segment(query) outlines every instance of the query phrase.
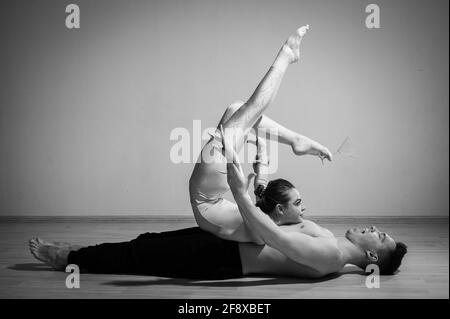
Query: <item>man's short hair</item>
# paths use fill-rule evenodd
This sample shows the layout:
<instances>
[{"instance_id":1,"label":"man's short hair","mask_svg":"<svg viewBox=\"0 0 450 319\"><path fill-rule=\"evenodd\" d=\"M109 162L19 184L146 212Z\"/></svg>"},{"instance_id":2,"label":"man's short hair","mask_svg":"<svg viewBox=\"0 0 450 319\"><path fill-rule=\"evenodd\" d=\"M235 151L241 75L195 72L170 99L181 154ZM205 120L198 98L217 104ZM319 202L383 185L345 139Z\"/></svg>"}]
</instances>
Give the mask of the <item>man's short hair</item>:
<instances>
[{"instance_id":1,"label":"man's short hair","mask_svg":"<svg viewBox=\"0 0 450 319\"><path fill-rule=\"evenodd\" d=\"M383 275L392 275L396 272L400 265L404 256L407 252L407 247L404 243L400 242L396 242L396 248L385 257L379 265L380 269L380 274Z\"/></svg>"}]
</instances>

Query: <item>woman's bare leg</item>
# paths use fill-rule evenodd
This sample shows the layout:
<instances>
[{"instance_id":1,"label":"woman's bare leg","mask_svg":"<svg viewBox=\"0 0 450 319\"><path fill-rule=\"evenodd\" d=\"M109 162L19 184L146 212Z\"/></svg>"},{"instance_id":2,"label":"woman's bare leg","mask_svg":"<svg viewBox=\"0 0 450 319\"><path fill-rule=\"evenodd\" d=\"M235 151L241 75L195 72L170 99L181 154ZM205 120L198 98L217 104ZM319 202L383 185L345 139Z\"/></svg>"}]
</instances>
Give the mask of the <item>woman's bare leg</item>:
<instances>
[{"instance_id":1,"label":"woman's bare leg","mask_svg":"<svg viewBox=\"0 0 450 319\"><path fill-rule=\"evenodd\" d=\"M305 136L291 130L287 128L265 115L262 115L254 127L256 129L264 129L268 133L267 136L271 139L275 140L280 143L290 146L295 154L300 156L303 155L314 155L319 157L328 159L330 162L332 159L332 153L326 147L315 141Z\"/></svg>"},{"instance_id":2,"label":"woman's bare leg","mask_svg":"<svg viewBox=\"0 0 450 319\"><path fill-rule=\"evenodd\" d=\"M226 171L224 157L220 151L220 142L211 137L209 142L205 145L200 156L201 161L197 162L189 182L192 208L198 225L203 229L223 238L245 242L253 241L254 237L249 229L244 225L240 214L237 205L223 198L223 194L229 190L226 178ZM300 42L307 28L301 27L294 35L290 36L279 52L274 62L248 101L241 106L228 107L219 124L223 125L227 135L231 130L235 143L236 150L240 149L252 127L262 124L274 125L279 123L262 118L262 114L274 99L282 79L289 65L298 61ZM281 140L287 143L293 140L294 134L284 127L281 131ZM204 154L214 154L212 163L203 160Z\"/></svg>"},{"instance_id":3,"label":"woman's bare leg","mask_svg":"<svg viewBox=\"0 0 450 319\"><path fill-rule=\"evenodd\" d=\"M297 30L295 34L291 35L280 50L275 60L249 99L232 115L230 119L223 124L226 133L231 132L235 145L237 152L242 146L245 141L246 137L251 129L261 117L263 113L269 106L275 98L284 75L289 65L298 61L300 53L300 43L308 27L302 27Z\"/></svg>"},{"instance_id":4,"label":"woman's bare leg","mask_svg":"<svg viewBox=\"0 0 450 319\"><path fill-rule=\"evenodd\" d=\"M326 147L311 139L287 128L266 115L262 114L252 128L255 130L262 129L271 134L266 135L269 139L277 141L279 143L287 145L291 147L295 155L315 155L322 158L326 158L331 161L332 159L332 154ZM220 121L218 127L225 124L240 107L244 105L243 101L238 100L231 104L227 109ZM239 152L241 148L237 148L236 151ZM237 145L242 147L242 144Z\"/></svg>"}]
</instances>

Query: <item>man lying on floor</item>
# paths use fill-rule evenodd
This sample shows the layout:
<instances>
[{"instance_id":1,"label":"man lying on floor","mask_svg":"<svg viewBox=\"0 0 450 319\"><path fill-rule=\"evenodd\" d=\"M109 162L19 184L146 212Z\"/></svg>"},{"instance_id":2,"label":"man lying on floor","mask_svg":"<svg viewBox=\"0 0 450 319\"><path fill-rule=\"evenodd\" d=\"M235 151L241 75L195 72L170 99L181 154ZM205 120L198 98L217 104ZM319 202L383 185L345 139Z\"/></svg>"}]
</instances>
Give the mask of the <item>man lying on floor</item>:
<instances>
[{"instance_id":1,"label":"man lying on floor","mask_svg":"<svg viewBox=\"0 0 450 319\"><path fill-rule=\"evenodd\" d=\"M51 243L38 238L29 241L30 252L39 260L58 270L64 270L68 264L77 264L81 271L94 273L139 274L166 277L175 277L201 279L227 279L259 274L308 278L318 278L340 271L347 264L352 264L365 269L368 264L377 264L381 274L392 274L397 270L406 251L406 246L402 243L394 241L388 234L381 232L374 226L362 229L354 228L347 230L344 238L337 238L328 230L315 237L295 230L304 223L311 223L320 228L309 220L293 225L292 229L279 227L270 216L265 214L254 205L248 193L249 180L244 175L236 153L222 130L223 149L227 157L227 180L246 226L252 229L262 244L240 242L223 239L197 227L157 233L145 233L128 242L108 243L85 247L75 246L65 243Z\"/></svg>"}]
</instances>

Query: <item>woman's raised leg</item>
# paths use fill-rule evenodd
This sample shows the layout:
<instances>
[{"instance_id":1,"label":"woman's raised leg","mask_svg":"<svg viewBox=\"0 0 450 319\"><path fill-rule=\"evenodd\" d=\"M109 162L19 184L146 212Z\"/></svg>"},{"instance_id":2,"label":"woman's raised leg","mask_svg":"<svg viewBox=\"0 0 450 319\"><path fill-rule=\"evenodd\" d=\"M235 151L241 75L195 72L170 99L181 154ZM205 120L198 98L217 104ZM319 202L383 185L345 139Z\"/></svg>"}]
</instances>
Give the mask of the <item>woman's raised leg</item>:
<instances>
[{"instance_id":1,"label":"woman's raised leg","mask_svg":"<svg viewBox=\"0 0 450 319\"><path fill-rule=\"evenodd\" d=\"M189 183L192 208L198 225L203 229L223 238L240 241L253 241L251 230L247 229L242 220L237 205L223 198L223 194L229 189L226 179L226 162L221 152L220 139L211 138L202 150L199 160L196 164ZM297 30L295 34L289 37L279 52L274 62L248 101L235 110L231 108L227 109L220 122L227 133L232 132L235 143L235 149L239 151L252 127L263 121L262 114L274 99L282 79L289 65L299 60L299 54L300 42L308 27L302 27ZM204 161L205 154L209 155L209 161Z\"/></svg>"},{"instance_id":2,"label":"woman's raised leg","mask_svg":"<svg viewBox=\"0 0 450 319\"><path fill-rule=\"evenodd\" d=\"M305 26L298 29L295 33L289 37L280 50L275 60L249 99L223 124L226 134L231 132L235 145L236 151L239 151L245 141L246 137L251 129L261 117L263 113L269 106L275 98L284 75L289 65L298 61L300 54L300 43L309 26Z\"/></svg>"}]
</instances>

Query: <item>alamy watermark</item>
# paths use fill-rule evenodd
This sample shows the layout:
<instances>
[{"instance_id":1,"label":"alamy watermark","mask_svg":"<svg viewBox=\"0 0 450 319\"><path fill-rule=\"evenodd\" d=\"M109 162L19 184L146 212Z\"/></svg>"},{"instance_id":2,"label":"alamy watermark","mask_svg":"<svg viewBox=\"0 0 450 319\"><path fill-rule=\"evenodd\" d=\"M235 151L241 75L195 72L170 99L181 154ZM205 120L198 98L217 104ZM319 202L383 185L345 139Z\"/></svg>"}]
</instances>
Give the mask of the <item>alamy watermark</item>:
<instances>
[{"instance_id":1,"label":"alamy watermark","mask_svg":"<svg viewBox=\"0 0 450 319\"><path fill-rule=\"evenodd\" d=\"M76 4L70 4L66 6L65 13L69 13L66 17L65 24L68 29L79 29L80 27L80 9L78 5Z\"/></svg>"},{"instance_id":2,"label":"alamy watermark","mask_svg":"<svg viewBox=\"0 0 450 319\"><path fill-rule=\"evenodd\" d=\"M170 134L170 141L174 142L170 150L169 154L171 162L175 164L190 163L204 163L225 164L227 160L224 155L223 150L222 136L219 129L210 127L202 130L201 124L201 120L193 120L191 129L182 127L174 128ZM265 141L268 159L270 164L268 173L272 174L276 172L278 168L278 130L274 128L267 129L263 128L252 129L246 130L242 128L225 128L224 131L227 140L235 146L241 146L237 153L241 163L253 163L257 154L256 140L256 136L264 139Z\"/></svg>"},{"instance_id":3,"label":"alamy watermark","mask_svg":"<svg viewBox=\"0 0 450 319\"><path fill-rule=\"evenodd\" d=\"M366 6L365 11L365 12L370 14L366 17L365 23L367 28L370 29L379 29L380 27L380 9L378 5L376 4L370 4Z\"/></svg>"},{"instance_id":4,"label":"alamy watermark","mask_svg":"<svg viewBox=\"0 0 450 319\"><path fill-rule=\"evenodd\" d=\"M70 4L65 7L65 12L68 13L65 20L65 26L69 29L80 29L80 9L79 5L75 4ZM366 15L365 24L368 29L380 29L380 9L379 5L375 4L368 4L365 8L365 12L370 14Z\"/></svg>"},{"instance_id":5,"label":"alamy watermark","mask_svg":"<svg viewBox=\"0 0 450 319\"><path fill-rule=\"evenodd\" d=\"M374 288L380 288L380 273L378 265L374 264L370 264L366 267L365 272L369 273L366 279L365 283L367 288L371 289Z\"/></svg>"},{"instance_id":6,"label":"alamy watermark","mask_svg":"<svg viewBox=\"0 0 450 319\"><path fill-rule=\"evenodd\" d=\"M66 278L65 284L67 289L80 288L80 272L79 267L75 264L68 264L64 271L70 273Z\"/></svg>"}]
</instances>

